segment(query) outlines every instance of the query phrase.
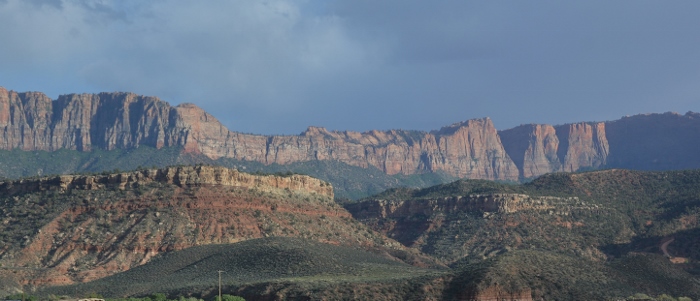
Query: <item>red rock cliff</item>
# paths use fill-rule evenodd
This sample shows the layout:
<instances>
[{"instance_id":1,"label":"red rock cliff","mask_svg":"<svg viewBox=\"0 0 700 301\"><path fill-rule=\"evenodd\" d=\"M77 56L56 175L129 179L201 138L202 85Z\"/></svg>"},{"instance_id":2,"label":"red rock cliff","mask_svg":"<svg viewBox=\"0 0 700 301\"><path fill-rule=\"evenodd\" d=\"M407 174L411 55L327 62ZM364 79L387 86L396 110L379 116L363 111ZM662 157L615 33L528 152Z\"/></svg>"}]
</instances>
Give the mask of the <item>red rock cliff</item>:
<instances>
[{"instance_id":1,"label":"red rock cliff","mask_svg":"<svg viewBox=\"0 0 700 301\"><path fill-rule=\"evenodd\" d=\"M518 171L505 152L492 122L488 119L472 120L447 127L432 133L397 130L364 132L331 132L321 128L311 127L299 136L268 136L243 134L229 131L218 120L195 105L183 104L173 107L157 98L125 93L76 94L60 96L55 102L43 94L35 92L19 93L0 88L0 149L42 150L49 151L64 149L87 151L97 148L103 149L132 148L141 145L156 147L182 146L186 152L203 154L213 159L222 157L261 162L265 164L284 164L314 160L338 160L354 166L366 167L373 166L389 174L444 171L455 176L490 179L517 180Z\"/></svg>"},{"instance_id":2,"label":"red rock cliff","mask_svg":"<svg viewBox=\"0 0 700 301\"><path fill-rule=\"evenodd\" d=\"M499 132L503 140L504 147L515 163L524 178L530 178L551 172L571 172L589 168L593 169L605 166L609 155L609 145L606 135L606 123L600 122L598 123L579 123L556 126L546 125L524 125L511 129Z\"/></svg>"},{"instance_id":3,"label":"red rock cliff","mask_svg":"<svg viewBox=\"0 0 700 301\"><path fill-rule=\"evenodd\" d=\"M570 171L608 167L635 169L677 169L700 168L700 160L695 154L700 138L700 114L690 112L684 115L674 113L639 115L608 122L564 124L559 126L543 125L526 125L498 132L490 119L476 119L454 124L432 132L396 130L363 132L335 131L312 127L299 135L281 136L250 135L230 131L214 117L193 104L183 104L173 107L157 98L125 93L78 94L64 95L53 101L43 94L36 92L17 93L0 87L0 149L42 150L49 151L64 149L87 151L98 148L106 150L132 148L142 145L159 148L177 146L183 147L185 152L201 154L213 159L222 158L282 164L319 160L335 160L359 167L375 167L389 174L410 174L441 171L459 177L498 180L515 180L535 177L549 172Z\"/></svg>"}]
</instances>

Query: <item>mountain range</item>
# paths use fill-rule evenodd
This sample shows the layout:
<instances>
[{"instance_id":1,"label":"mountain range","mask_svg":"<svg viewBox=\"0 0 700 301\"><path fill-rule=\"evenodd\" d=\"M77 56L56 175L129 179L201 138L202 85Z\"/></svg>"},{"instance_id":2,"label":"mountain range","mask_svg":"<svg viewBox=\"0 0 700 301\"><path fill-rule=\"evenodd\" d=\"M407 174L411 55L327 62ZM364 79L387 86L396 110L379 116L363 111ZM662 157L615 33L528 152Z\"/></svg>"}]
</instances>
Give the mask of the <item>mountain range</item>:
<instances>
[{"instance_id":1,"label":"mountain range","mask_svg":"<svg viewBox=\"0 0 700 301\"><path fill-rule=\"evenodd\" d=\"M171 105L157 98L127 93L71 94L53 100L39 92L20 93L0 88L0 296L26 291L51 300L102 293L123 298L161 292L170 297L214 298L217 270L232 273L223 279L223 290L250 300L327 299L438 300L598 300L648 300L646 294L665 300L700 299L700 130L700 113L636 115L606 122L582 122L560 125L530 124L499 131L489 118L467 120L432 131L399 130L354 132L311 127L299 135L253 135L228 130L215 117L193 104Z\"/></svg>"},{"instance_id":2,"label":"mountain range","mask_svg":"<svg viewBox=\"0 0 700 301\"><path fill-rule=\"evenodd\" d=\"M178 147L182 153L214 160L225 159L259 163L266 166L322 161L340 162L355 167L377 169L388 175L403 175L441 173L452 177L509 181L529 179L548 173L610 168L653 170L700 168L700 159L694 153L700 143L700 113L690 112L683 115L673 113L638 115L607 122L582 122L560 125L530 124L499 131L489 118L475 119L456 123L430 132L406 130L370 131L366 132L332 131L317 127L310 127L299 135L277 136L246 134L229 130L210 114L193 104L182 104L173 107L159 98L126 93L72 94L53 100L39 92L20 93L0 88L0 150L40 151L76 150L81 152L137 149L142 146L158 149Z\"/></svg>"}]
</instances>

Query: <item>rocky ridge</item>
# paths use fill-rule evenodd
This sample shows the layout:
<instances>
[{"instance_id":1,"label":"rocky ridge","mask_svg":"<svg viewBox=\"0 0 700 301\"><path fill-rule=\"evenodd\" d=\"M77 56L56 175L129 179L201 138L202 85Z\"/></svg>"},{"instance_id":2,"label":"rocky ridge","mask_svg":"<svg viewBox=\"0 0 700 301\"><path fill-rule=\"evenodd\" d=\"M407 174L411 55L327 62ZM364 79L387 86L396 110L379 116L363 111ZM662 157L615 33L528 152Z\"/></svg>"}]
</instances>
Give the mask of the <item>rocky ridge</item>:
<instances>
[{"instance_id":1,"label":"rocky ridge","mask_svg":"<svg viewBox=\"0 0 700 301\"><path fill-rule=\"evenodd\" d=\"M273 175L254 175L223 167L201 166L194 166L171 167L160 169L150 169L121 173L101 175L64 175L40 178L31 178L4 182L0 182L0 195L12 195L20 193L30 193L49 190L64 192L70 190L99 190L107 188L117 188L122 190L146 185L152 182L177 185L181 187L209 185L228 186L239 188L253 188L266 192L284 189L303 193L316 194L333 199L333 188L330 183L304 175L277 176Z\"/></svg>"},{"instance_id":2,"label":"rocky ridge","mask_svg":"<svg viewBox=\"0 0 700 301\"><path fill-rule=\"evenodd\" d=\"M207 166L196 166L146 170L106 175L77 175L18 180L0 184L0 275L13 270L22 285L47 286L89 281L124 271L145 263L159 254L199 245L233 243L249 239L273 236L298 237L332 244L359 247L377 252L393 259L420 265L431 265L435 263L353 220L351 215L333 200L332 186L326 182L302 175L278 176L245 174L233 169Z\"/></svg>"},{"instance_id":3,"label":"rocky ridge","mask_svg":"<svg viewBox=\"0 0 700 301\"><path fill-rule=\"evenodd\" d=\"M692 153L700 141L700 114L690 112L684 115L672 113L640 115L607 122L585 122L553 126L537 124L525 125L498 132L489 118L475 119L453 124L431 132L399 130L358 132L346 131L329 131L323 128L311 127L299 135L279 136L252 135L230 131L210 114L193 104L181 104L174 107L155 97L141 96L130 93L70 94L52 100L42 93L34 92L19 93L0 88L0 149L11 149L53 151L64 149L83 151L137 148L142 145L157 148L181 146L186 153L203 155L211 159L226 158L270 164L286 164L319 160L332 160L363 168L375 167L390 175L442 172L455 177L514 181L531 178L550 172L566 172L610 167L657 170L699 168L700 160Z\"/></svg>"},{"instance_id":4,"label":"rocky ridge","mask_svg":"<svg viewBox=\"0 0 700 301\"><path fill-rule=\"evenodd\" d=\"M451 223L461 224L463 219L468 216L485 220L496 219L488 222L493 222L518 213L525 215L545 215L561 217L557 223L564 227L570 228L577 223L568 222L572 213L603 213L608 209L596 204L590 204L575 197L533 196L514 193L496 193L492 194L477 194L436 198L399 200L368 199L360 202L348 204L345 207L354 217L377 231L384 233L409 247L420 248L431 247L428 241L442 228L452 228ZM442 233L437 235L446 235Z\"/></svg>"},{"instance_id":5,"label":"rocky ridge","mask_svg":"<svg viewBox=\"0 0 700 301\"><path fill-rule=\"evenodd\" d=\"M435 199L401 200L393 200L371 199L349 204L345 207L362 219L375 218L388 218L407 217L411 215L422 214L426 216L431 216L437 213L446 214L452 214L461 212L476 211L487 213L498 213L507 214L530 210L551 212L551 214L568 215L573 210L589 210L600 209L597 204L587 204L576 197L532 196L524 194L506 193L498 193L494 194L478 194L463 196L446 197Z\"/></svg>"}]
</instances>

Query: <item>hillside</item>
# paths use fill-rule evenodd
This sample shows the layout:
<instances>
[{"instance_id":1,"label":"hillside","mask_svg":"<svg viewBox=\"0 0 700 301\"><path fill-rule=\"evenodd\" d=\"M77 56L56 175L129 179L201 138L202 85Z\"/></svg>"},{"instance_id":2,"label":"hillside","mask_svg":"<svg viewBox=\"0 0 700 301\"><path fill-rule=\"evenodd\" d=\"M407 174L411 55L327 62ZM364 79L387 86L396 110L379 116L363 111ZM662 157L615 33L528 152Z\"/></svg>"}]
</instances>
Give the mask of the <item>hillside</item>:
<instances>
[{"instance_id":1,"label":"hillside","mask_svg":"<svg viewBox=\"0 0 700 301\"><path fill-rule=\"evenodd\" d=\"M328 294L340 288L352 288L357 291L356 296L397 299L408 298L412 292L408 289L402 294L383 294L375 289L385 289L392 285L415 286L430 286L434 280L445 275L447 271L413 267L354 247L329 245L306 239L274 237L249 240L233 244L197 246L180 251L167 253L156 257L148 263L125 272L88 283L64 287L47 288L40 294L71 295L86 295L91 292L99 292L108 296L119 297L147 295L153 292L164 292L172 296L183 295L211 296L215 294L219 270L224 271L222 278L223 290L227 293L241 295L250 299L299 298L303 296L318 298L319 294Z\"/></svg>"},{"instance_id":2,"label":"hillside","mask_svg":"<svg viewBox=\"0 0 700 301\"><path fill-rule=\"evenodd\" d=\"M593 261L582 258L544 250L515 250L477 262L461 261L452 266L457 275L452 282L454 295L458 300L622 300L626 297L641 293L653 296L667 295L679 297L690 297L696 300L700 294L700 288L697 275L692 275L674 266L668 259L656 254L643 254L635 253L607 262Z\"/></svg>"},{"instance_id":3,"label":"hillside","mask_svg":"<svg viewBox=\"0 0 700 301\"><path fill-rule=\"evenodd\" d=\"M122 158L118 161L128 166L151 166L179 160L192 160L196 163L219 160L258 163L264 166L297 164L294 169L302 168L306 162L337 162L362 169L377 170L386 175L417 175L429 173L439 173L452 177L512 181L532 178L551 172L568 172L606 168L657 170L700 168L700 160L693 154L700 141L700 114L691 112L684 115L672 113L639 115L606 122L580 122L555 126L534 124L498 131L489 118L462 121L430 132L405 130L371 131L366 132L332 131L317 127L310 127L300 135L268 136L239 133L226 128L213 116L193 104L181 104L174 107L158 98L125 93L76 94L62 95L56 101L39 92L19 93L0 88L0 150L25 152L73 150L90 154L81 164L68 165L64 168L39 167L43 170L54 170L63 173L98 169L100 157L105 152L121 150L109 156ZM142 147L167 150L165 159L154 156L139 157L123 155ZM8 177L37 175L36 169L3 173ZM174 148L178 154L187 154L190 158L184 159L172 154ZM30 156L17 156L27 164ZM337 187L343 181L333 182Z\"/></svg>"},{"instance_id":4,"label":"hillside","mask_svg":"<svg viewBox=\"0 0 700 301\"><path fill-rule=\"evenodd\" d=\"M617 170L550 174L520 185L478 180L462 180L423 189L393 189L355 203L346 203L347 211L332 200L332 188L328 183L305 176L253 175L219 167L195 166L112 174L45 177L0 183L3 214L0 283L4 292L39 289L40 294L77 295L98 292L112 296L142 296L158 291L172 295L211 297L215 291L216 270L226 270L225 292L258 300L280 300L311 297L403 300L412 298L438 300L464 299L471 300L568 300L621 298L637 294L700 297L700 226L700 170L660 172Z\"/></svg>"},{"instance_id":5,"label":"hillside","mask_svg":"<svg viewBox=\"0 0 700 301\"><path fill-rule=\"evenodd\" d=\"M98 175L69 175L18 180L0 183L0 202L3 214L0 226L0 270L25 285L36 286L55 285L94 280L126 270L145 263L158 254L200 245L230 243L268 236L297 237L341 245L357 246L414 264L434 266L434 261L412 251L355 221L347 211L333 201L333 187L326 182L306 176L297 175L281 176L248 174L220 167L197 166L142 170L134 172Z\"/></svg>"},{"instance_id":6,"label":"hillside","mask_svg":"<svg viewBox=\"0 0 700 301\"><path fill-rule=\"evenodd\" d=\"M457 269L478 270L496 278L466 278L478 292L496 291L488 294L521 293L527 292L548 299L600 299L602 295L584 294L584 287L594 288L606 297L624 296L623 292L637 291L657 295L664 293L678 296L686 294L694 298L700 297L700 235L700 170L657 172L618 170L605 170L580 173L559 173L542 176L529 183L520 185L495 183L486 181L464 180L424 189L394 189L346 206L353 216L374 229L408 246L433 256ZM540 257L563 262L552 266L550 271L568 275L540 282L532 269L548 267ZM601 275L588 277L594 282L576 285L574 291L569 283L583 282L589 273ZM505 280L513 281L514 288L509 290L502 286ZM504 263L503 272L493 270ZM537 264L524 264L535 259ZM557 295L568 291L569 296ZM499 289L488 283L499 284ZM555 282L557 287L546 287ZM582 262L575 265L564 262Z\"/></svg>"}]
</instances>

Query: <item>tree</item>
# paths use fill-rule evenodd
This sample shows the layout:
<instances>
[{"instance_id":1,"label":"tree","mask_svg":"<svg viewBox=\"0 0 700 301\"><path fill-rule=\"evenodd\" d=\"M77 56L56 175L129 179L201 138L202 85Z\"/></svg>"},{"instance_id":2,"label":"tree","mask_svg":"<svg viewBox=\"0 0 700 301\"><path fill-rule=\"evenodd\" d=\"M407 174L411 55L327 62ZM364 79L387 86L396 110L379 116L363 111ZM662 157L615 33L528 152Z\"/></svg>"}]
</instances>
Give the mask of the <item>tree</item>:
<instances>
[{"instance_id":1,"label":"tree","mask_svg":"<svg viewBox=\"0 0 700 301\"><path fill-rule=\"evenodd\" d=\"M155 293L150 296L150 298L151 300L156 301L165 301L167 300L167 296L163 293Z\"/></svg>"}]
</instances>

